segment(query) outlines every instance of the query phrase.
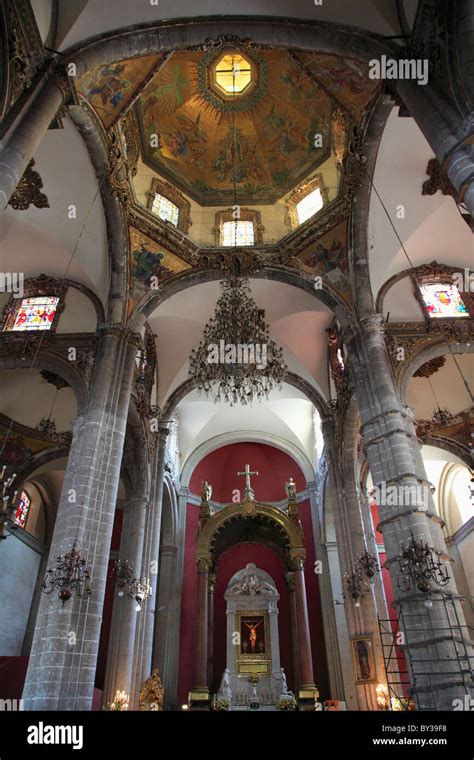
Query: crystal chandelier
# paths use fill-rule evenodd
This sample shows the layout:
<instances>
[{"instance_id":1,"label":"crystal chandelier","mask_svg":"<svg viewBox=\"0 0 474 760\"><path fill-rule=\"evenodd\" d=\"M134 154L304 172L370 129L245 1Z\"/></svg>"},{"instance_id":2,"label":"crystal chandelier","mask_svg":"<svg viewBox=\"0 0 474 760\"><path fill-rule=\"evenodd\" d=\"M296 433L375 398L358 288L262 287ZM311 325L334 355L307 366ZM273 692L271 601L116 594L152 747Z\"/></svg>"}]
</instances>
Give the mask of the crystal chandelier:
<instances>
[{"instance_id":1,"label":"crystal chandelier","mask_svg":"<svg viewBox=\"0 0 474 760\"><path fill-rule=\"evenodd\" d=\"M269 328L264 319L265 312L257 307L252 297L248 280L236 277L232 277L221 282L222 293L217 303L214 315L206 325L199 346L191 352L189 372L199 392L213 397L215 401L225 401L233 406L239 403L245 405L267 397L274 386L281 387L287 368L283 358L283 352L269 336Z\"/></svg>"},{"instance_id":2,"label":"crystal chandelier","mask_svg":"<svg viewBox=\"0 0 474 760\"><path fill-rule=\"evenodd\" d=\"M89 585L90 577L90 569L87 565L87 558L86 553L76 548L76 540L69 551L57 557L55 569L48 569L43 585L43 593L49 594L58 589L58 596L63 605L71 598L73 592L80 598L91 594L91 590Z\"/></svg>"}]
</instances>

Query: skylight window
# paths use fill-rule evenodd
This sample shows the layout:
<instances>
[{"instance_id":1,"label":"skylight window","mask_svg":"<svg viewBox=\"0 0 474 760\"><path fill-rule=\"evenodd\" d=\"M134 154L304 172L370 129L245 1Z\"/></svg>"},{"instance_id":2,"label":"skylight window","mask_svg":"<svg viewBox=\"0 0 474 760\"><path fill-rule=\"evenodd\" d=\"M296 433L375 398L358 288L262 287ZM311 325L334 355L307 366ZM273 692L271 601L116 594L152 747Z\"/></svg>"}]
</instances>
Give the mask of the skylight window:
<instances>
[{"instance_id":1,"label":"skylight window","mask_svg":"<svg viewBox=\"0 0 474 760\"><path fill-rule=\"evenodd\" d=\"M226 221L222 223L221 232L221 245L228 247L233 246L247 246L254 245L254 224L250 221L238 220L240 221Z\"/></svg>"},{"instance_id":2,"label":"skylight window","mask_svg":"<svg viewBox=\"0 0 474 760\"><path fill-rule=\"evenodd\" d=\"M228 53L221 58L216 65L215 70L215 81L217 85L225 94L230 95L235 94L239 95L243 93L252 82L252 69L250 63L243 56L238 53Z\"/></svg>"},{"instance_id":3,"label":"skylight window","mask_svg":"<svg viewBox=\"0 0 474 760\"><path fill-rule=\"evenodd\" d=\"M318 187L307 195L300 201L298 202L296 207L298 220L300 225L309 219L323 207L323 200L320 188Z\"/></svg>"},{"instance_id":4,"label":"skylight window","mask_svg":"<svg viewBox=\"0 0 474 760\"><path fill-rule=\"evenodd\" d=\"M175 226L178 226L179 216L179 207L163 195L156 193L152 205L152 212L164 221L168 221Z\"/></svg>"}]
</instances>

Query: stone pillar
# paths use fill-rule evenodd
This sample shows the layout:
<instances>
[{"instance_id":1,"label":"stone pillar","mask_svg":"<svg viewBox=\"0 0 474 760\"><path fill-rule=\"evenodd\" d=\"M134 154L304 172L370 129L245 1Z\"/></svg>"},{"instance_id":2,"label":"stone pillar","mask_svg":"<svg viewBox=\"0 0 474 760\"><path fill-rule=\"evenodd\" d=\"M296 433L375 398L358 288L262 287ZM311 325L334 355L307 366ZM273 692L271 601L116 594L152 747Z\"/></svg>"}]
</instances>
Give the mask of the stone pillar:
<instances>
[{"instance_id":1,"label":"stone pillar","mask_svg":"<svg viewBox=\"0 0 474 760\"><path fill-rule=\"evenodd\" d=\"M201 558L197 560L198 572L197 609L195 633L195 646L193 687L191 693L191 704L194 709L207 709L209 702L208 673L208 638L209 622L208 607L209 559Z\"/></svg>"},{"instance_id":2,"label":"stone pillar","mask_svg":"<svg viewBox=\"0 0 474 760\"><path fill-rule=\"evenodd\" d=\"M16 187L57 112L65 101L69 94L69 85L66 75L55 72L48 79L38 92L5 142L0 145L0 208L6 208L9 201Z\"/></svg>"},{"instance_id":3,"label":"stone pillar","mask_svg":"<svg viewBox=\"0 0 474 760\"><path fill-rule=\"evenodd\" d=\"M55 591L50 595L42 594L23 695L26 710L91 710L103 607L123 447L137 345L135 337L123 325L105 325L99 326L99 341L88 403L83 415L74 422L72 442L49 555L49 566L55 567L57 555L63 555L76 540L79 548L86 551L91 570L91 597L78 598L74 593L63 609Z\"/></svg>"},{"instance_id":4,"label":"stone pillar","mask_svg":"<svg viewBox=\"0 0 474 760\"><path fill-rule=\"evenodd\" d=\"M293 688L297 694L301 684L300 671L300 657L299 642L297 624L297 615L295 589L294 573L290 572L285 575L289 590L290 610L291 638L292 655L293 677L294 683Z\"/></svg>"},{"instance_id":5,"label":"stone pillar","mask_svg":"<svg viewBox=\"0 0 474 760\"><path fill-rule=\"evenodd\" d=\"M361 319L347 330L345 335L367 456L374 485L380 489L378 496L380 523L394 588L398 586L398 567L396 560L403 544L411 539L426 542L446 561L451 580L441 591L433 582L433 608L428 610L424 604L427 595L415 588L408 591L397 590L397 605L406 617L405 633L409 657L417 659L412 671L416 681L415 700L419 709L452 710L454 699L462 699L472 692L472 683L467 671L463 674L457 652L472 654L472 647L465 641L460 641L460 631L453 628L457 622L464 625L464 618L448 557L440 520L435 510L430 485L427 480L411 412L401 404L395 388L389 359L381 326L382 316L374 313ZM468 671L470 665L466 660L463 667Z\"/></svg>"},{"instance_id":6,"label":"stone pillar","mask_svg":"<svg viewBox=\"0 0 474 760\"><path fill-rule=\"evenodd\" d=\"M158 594L158 577L161 525L164 471L166 450L166 439L169 432L167 428L160 424L157 437L154 472L151 495L146 528L146 538L142 562L142 574L150 579L152 590L151 596L142 607L141 627L137 635L134 683L134 693L138 694L141 686L146 679L150 676L155 665L153 661L153 644Z\"/></svg>"},{"instance_id":7,"label":"stone pillar","mask_svg":"<svg viewBox=\"0 0 474 760\"><path fill-rule=\"evenodd\" d=\"M472 140L472 115L463 120L452 106L443 100L439 94L431 85L421 86L413 81L406 79L397 81L397 90L401 98L432 148L440 164L458 193L458 202L464 202L470 214L474 219L474 151L471 144Z\"/></svg>"},{"instance_id":8,"label":"stone pillar","mask_svg":"<svg viewBox=\"0 0 474 760\"><path fill-rule=\"evenodd\" d=\"M216 578L216 574L209 574L208 585L209 592L208 593L208 684L211 691L212 691L213 680L214 674L213 670L214 648L214 599Z\"/></svg>"},{"instance_id":9,"label":"stone pillar","mask_svg":"<svg viewBox=\"0 0 474 760\"><path fill-rule=\"evenodd\" d=\"M314 682L312 655L307 602L304 574L304 560L297 557L292 559L293 578L295 590L296 626L298 641L300 682L298 692L299 709L314 708L314 700L319 694Z\"/></svg>"},{"instance_id":10,"label":"stone pillar","mask_svg":"<svg viewBox=\"0 0 474 760\"><path fill-rule=\"evenodd\" d=\"M117 691L125 691L129 698L130 709L136 706L137 696L132 689L134 665L134 648L136 631L142 612L136 612L136 601L126 595L119 597L115 589L115 594L109 643L104 693L104 704L112 702ZM134 571L134 577L139 577L142 557L148 501L146 495L141 495L128 500L123 520L119 558L128 560L133 563Z\"/></svg>"}]
</instances>

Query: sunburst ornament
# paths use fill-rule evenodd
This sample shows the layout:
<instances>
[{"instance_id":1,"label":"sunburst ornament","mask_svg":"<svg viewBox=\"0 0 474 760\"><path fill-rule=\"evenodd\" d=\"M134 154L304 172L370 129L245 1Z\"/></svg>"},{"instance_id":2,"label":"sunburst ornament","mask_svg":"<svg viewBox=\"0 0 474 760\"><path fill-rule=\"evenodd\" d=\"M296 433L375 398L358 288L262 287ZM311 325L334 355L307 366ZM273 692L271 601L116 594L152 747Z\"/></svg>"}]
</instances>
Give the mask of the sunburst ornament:
<instances>
[{"instance_id":1,"label":"sunburst ornament","mask_svg":"<svg viewBox=\"0 0 474 760\"><path fill-rule=\"evenodd\" d=\"M269 396L271 390L276 387L281 388L287 369L283 356L283 351L269 335L269 327L265 320L265 312L257 307L251 294L249 280L233 277L221 282L222 293L217 303L214 315L205 326L203 336L197 348L190 353L189 372L199 392L213 397L215 402L224 401L233 406L237 404L247 405L256 400L261 401Z\"/></svg>"}]
</instances>

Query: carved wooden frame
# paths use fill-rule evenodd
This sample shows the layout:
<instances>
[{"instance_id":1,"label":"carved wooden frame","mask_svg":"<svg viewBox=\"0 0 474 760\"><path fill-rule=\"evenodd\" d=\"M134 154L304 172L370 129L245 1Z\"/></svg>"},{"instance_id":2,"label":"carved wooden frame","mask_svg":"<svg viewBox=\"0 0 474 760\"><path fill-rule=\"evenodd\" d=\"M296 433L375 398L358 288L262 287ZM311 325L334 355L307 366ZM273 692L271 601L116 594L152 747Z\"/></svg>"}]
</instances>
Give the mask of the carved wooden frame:
<instances>
[{"instance_id":1,"label":"carved wooden frame","mask_svg":"<svg viewBox=\"0 0 474 760\"><path fill-rule=\"evenodd\" d=\"M259 244L263 243L263 233L266 229L261 225L261 212L245 207L240 207L238 217L234 218L234 211L232 207L225 210L216 212L215 219L215 226L213 230L216 244L223 247L222 236L222 227L225 222L240 221L249 221L253 223L254 233L254 244ZM252 246L244 246L246 248Z\"/></svg>"},{"instance_id":2,"label":"carved wooden frame","mask_svg":"<svg viewBox=\"0 0 474 760\"><path fill-rule=\"evenodd\" d=\"M191 206L189 202L182 193L175 188L172 184L158 178L153 178L150 189L146 194L147 202L146 207L152 215L159 223L167 225L168 223L163 220L152 212L152 207L156 194L162 195L179 208L178 223L175 228L187 234L192 223L190 214Z\"/></svg>"},{"instance_id":3,"label":"carved wooden frame","mask_svg":"<svg viewBox=\"0 0 474 760\"><path fill-rule=\"evenodd\" d=\"M307 220L308 222L321 212L329 202L328 191L324 183L322 174L318 173L293 192L286 202L291 229L296 229L302 225L298 220L297 209L298 203L315 190L319 188L323 202L323 207Z\"/></svg>"}]
</instances>

